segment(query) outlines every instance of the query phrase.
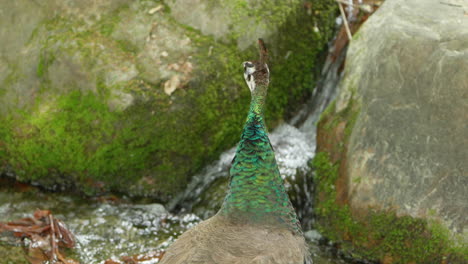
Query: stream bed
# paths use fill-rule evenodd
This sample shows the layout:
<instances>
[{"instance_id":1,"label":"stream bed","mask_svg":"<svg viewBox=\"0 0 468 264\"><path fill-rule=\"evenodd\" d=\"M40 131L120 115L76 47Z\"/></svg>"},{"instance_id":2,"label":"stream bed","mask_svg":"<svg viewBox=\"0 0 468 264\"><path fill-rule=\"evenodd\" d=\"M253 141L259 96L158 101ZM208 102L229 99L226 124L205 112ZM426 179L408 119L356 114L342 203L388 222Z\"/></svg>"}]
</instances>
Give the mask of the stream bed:
<instances>
[{"instance_id":1,"label":"stream bed","mask_svg":"<svg viewBox=\"0 0 468 264\"><path fill-rule=\"evenodd\" d=\"M137 262L144 264L158 263L158 257L150 258L155 256L172 242L180 234L202 220L194 214L186 213L175 215L167 212L161 204L137 203L125 199L104 201L84 199L63 194L43 192L33 187L19 190L19 189L6 188L6 183L0 189L0 222L30 217L36 209L46 209L51 211L56 218L63 221L76 238L76 248L66 253L67 257L74 259L84 264L108 263L105 261L111 259L117 263L128 263L120 260L125 256L143 255L148 256L146 261ZM29 263L23 256L19 256L21 250L0 239L0 263L11 264ZM347 263L338 259L334 259L333 254L325 248L318 245L316 241L310 243L314 258L316 264L330 264Z\"/></svg>"}]
</instances>

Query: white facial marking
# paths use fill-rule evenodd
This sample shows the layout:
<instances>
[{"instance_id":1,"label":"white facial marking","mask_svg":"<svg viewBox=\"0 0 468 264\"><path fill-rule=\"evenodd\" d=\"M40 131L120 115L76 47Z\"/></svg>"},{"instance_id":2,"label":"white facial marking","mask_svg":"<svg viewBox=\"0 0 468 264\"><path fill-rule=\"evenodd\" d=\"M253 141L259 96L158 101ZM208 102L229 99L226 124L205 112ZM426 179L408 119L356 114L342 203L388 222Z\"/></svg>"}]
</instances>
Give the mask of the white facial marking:
<instances>
[{"instance_id":1,"label":"white facial marking","mask_svg":"<svg viewBox=\"0 0 468 264\"><path fill-rule=\"evenodd\" d=\"M256 86L255 83L253 74L255 71L255 66L253 66L253 64L249 62L245 62L243 63L244 69L244 78L251 92L253 92L254 91Z\"/></svg>"}]
</instances>

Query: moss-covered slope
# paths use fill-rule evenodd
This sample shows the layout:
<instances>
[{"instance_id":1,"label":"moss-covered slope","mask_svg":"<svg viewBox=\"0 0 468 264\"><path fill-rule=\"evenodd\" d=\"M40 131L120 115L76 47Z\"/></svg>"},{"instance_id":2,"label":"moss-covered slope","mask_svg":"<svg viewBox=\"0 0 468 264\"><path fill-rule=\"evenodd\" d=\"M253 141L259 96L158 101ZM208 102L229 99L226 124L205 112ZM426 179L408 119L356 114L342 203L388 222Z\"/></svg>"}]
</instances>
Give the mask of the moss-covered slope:
<instances>
[{"instance_id":1,"label":"moss-covered slope","mask_svg":"<svg viewBox=\"0 0 468 264\"><path fill-rule=\"evenodd\" d=\"M237 141L250 99L242 77L241 62L257 51L249 45L241 51L233 38L240 33L237 29L228 32L232 36L220 43L213 37L174 19L168 6L161 1L85 1L43 1L39 4L31 1L17 1L1 7L6 16L2 16L0 34L2 40L0 62L0 162L3 171L13 172L20 181L33 181L50 188L59 187L73 188L91 194L110 190L136 195L150 195L164 199L185 186L189 176ZM332 0L323 0L306 10L299 2L283 13L284 18L269 26L270 30L266 38L273 53L271 65L272 79L267 112L270 127L278 123L312 92L315 81L312 72L317 66L317 59L331 36L335 7ZM266 17L269 12L255 12ZM15 23L23 18L29 23Z\"/></svg>"}]
</instances>

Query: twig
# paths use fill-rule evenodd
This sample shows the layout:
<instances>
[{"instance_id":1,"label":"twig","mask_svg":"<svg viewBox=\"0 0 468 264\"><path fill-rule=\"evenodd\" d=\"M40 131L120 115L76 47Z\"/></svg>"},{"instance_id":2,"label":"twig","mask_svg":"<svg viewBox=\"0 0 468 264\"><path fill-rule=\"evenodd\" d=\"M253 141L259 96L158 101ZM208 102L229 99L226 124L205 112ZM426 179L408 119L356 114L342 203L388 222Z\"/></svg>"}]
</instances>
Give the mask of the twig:
<instances>
[{"instance_id":1,"label":"twig","mask_svg":"<svg viewBox=\"0 0 468 264\"><path fill-rule=\"evenodd\" d=\"M56 253L57 247L56 249L55 233L55 229L54 220L51 213L50 215L49 213L49 218L51 230L51 239L52 249L51 253L52 255L51 260L52 258L53 263L57 260Z\"/></svg>"},{"instance_id":2,"label":"twig","mask_svg":"<svg viewBox=\"0 0 468 264\"><path fill-rule=\"evenodd\" d=\"M349 41L351 41L352 37L352 36L348 23L344 10L341 3L339 1L338 3L341 15L343 19L346 32L348 36Z\"/></svg>"},{"instance_id":3,"label":"twig","mask_svg":"<svg viewBox=\"0 0 468 264\"><path fill-rule=\"evenodd\" d=\"M462 5L452 3L441 1L438 2L441 4L442 4L455 7L462 7Z\"/></svg>"}]
</instances>

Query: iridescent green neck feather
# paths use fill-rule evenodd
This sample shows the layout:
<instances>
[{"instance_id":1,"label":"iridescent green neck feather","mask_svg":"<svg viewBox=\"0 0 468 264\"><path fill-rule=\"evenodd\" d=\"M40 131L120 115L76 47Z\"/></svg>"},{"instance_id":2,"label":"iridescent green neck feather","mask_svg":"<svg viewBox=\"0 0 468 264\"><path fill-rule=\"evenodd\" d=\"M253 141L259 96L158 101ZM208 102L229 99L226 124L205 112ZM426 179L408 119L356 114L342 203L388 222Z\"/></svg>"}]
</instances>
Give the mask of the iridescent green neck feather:
<instances>
[{"instance_id":1,"label":"iridescent green neck feather","mask_svg":"<svg viewBox=\"0 0 468 264\"><path fill-rule=\"evenodd\" d=\"M284 187L276 161L274 151L272 148L268 137L263 114L267 90L267 86L262 85L257 87L252 93L252 99L249 112L247 118L235 156L230 171L230 178L229 191L225 199L222 207L219 213L234 221L252 223L282 227L286 227L295 233L301 233L298 220Z\"/></svg>"}]
</instances>

